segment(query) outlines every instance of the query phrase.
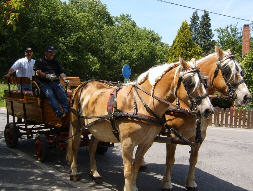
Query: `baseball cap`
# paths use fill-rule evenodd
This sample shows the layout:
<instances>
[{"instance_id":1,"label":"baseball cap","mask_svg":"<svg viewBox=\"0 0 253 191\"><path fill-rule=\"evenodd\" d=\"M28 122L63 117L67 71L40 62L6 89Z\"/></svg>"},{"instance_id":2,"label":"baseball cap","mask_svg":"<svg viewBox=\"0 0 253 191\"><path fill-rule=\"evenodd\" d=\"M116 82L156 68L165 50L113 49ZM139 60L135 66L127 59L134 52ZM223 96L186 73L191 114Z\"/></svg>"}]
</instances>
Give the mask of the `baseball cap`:
<instances>
[{"instance_id":1,"label":"baseball cap","mask_svg":"<svg viewBox=\"0 0 253 191\"><path fill-rule=\"evenodd\" d=\"M25 52L29 52L28 51L32 52L32 48L29 47L25 49Z\"/></svg>"},{"instance_id":2,"label":"baseball cap","mask_svg":"<svg viewBox=\"0 0 253 191\"><path fill-rule=\"evenodd\" d=\"M45 52L56 52L56 48L55 50L54 46L48 46L47 48L46 46Z\"/></svg>"}]
</instances>

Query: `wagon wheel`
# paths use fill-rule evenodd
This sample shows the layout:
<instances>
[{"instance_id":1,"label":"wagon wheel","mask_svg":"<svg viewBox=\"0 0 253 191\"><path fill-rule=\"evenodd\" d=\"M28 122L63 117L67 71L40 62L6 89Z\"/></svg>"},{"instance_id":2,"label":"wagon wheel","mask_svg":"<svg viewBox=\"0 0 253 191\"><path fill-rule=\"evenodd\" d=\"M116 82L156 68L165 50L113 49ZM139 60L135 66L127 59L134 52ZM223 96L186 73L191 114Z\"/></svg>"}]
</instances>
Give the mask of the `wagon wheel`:
<instances>
[{"instance_id":1,"label":"wagon wheel","mask_svg":"<svg viewBox=\"0 0 253 191\"><path fill-rule=\"evenodd\" d=\"M108 144L105 142L99 142L97 148L96 153L102 155L104 155L108 150Z\"/></svg>"},{"instance_id":2,"label":"wagon wheel","mask_svg":"<svg viewBox=\"0 0 253 191\"><path fill-rule=\"evenodd\" d=\"M35 155L39 161L44 162L46 159L48 152L48 143L47 139L45 135L38 135L35 139Z\"/></svg>"},{"instance_id":3,"label":"wagon wheel","mask_svg":"<svg viewBox=\"0 0 253 191\"><path fill-rule=\"evenodd\" d=\"M7 123L9 124L6 124L4 132L5 141L7 146L11 148L13 148L17 146L18 142L18 140L20 133L16 125L12 123Z\"/></svg>"}]
</instances>

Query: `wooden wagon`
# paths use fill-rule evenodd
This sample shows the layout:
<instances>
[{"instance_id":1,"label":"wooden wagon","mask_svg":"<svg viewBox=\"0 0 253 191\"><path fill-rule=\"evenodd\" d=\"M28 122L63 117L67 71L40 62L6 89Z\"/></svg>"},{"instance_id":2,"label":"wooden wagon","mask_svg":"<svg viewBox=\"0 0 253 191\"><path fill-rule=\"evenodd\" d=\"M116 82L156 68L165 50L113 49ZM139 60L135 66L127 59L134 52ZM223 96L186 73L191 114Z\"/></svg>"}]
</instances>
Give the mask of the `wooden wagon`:
<instances>
[{"instance_id":1,"label":"wooden wagon","mask_svg":"<svg viewBox=\"0 0 253 191\"><path fill-rule=\"evenodd\" d=\"M19 138L34 139L35 143L35 155L40 162L45 161L48 153L48 149L55 147L59 149L64 150L67 144L68 138L68 133L70 118L69 113L63 120L57 117L54 113L46 98L41 95L39 87L36 81L32 81L32 91L23 91L22 86L31 83L30 79L25 77L11 77L3 79L8 85L8 90L4 90L4 98L6 102L7 116L7 123L4 132L5 141L8 147L13 148L17 146ZM68 77L69 82L67 85L61 82L65 87L69 102L71 103L71 99L74 88L81 84L80 77ZM87 146L90 139L88 130L84 130L82 134L81 146ZM100 143L97 152L103 155L111 144L107 143ZM12 83L20 86L20 90L11 90Z\"/></svg>"}]
</instances>

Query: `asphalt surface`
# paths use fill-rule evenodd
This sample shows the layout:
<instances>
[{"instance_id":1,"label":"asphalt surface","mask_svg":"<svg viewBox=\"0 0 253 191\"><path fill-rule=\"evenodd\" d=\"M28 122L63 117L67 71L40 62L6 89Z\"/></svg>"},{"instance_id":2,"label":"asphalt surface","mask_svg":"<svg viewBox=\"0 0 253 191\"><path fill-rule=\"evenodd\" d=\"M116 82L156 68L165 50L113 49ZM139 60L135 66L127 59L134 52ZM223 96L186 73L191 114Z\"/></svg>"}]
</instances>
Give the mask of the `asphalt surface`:
<instances>
[{"instance_id":1,"label":"asphalt surface","mask_svg":"<svg viewBox=\"0 0 253 191\"><path fill-rule=\"evenodd\" d=\"M34 144L33 140L20 140L17 148L13 149L7 148L4 141L3 134L4 127L6 123L6 112L4 108L0 108L0 191L34 191L62 191L75 190L100 191L123 190L124 179L122 162L119 143L112 148L110 148L106 154L97 156L97 163L100 174L103 176L103 184L95 184L88 175L89 167L89 160L87 148L80 149L78 156L78 167L81 174L81 180L78 182L69 181L69 167L65 161L65 152L57 150L51 150L48 160L44 163L38 162L33 155L34 148ZM253 191L253 130L243 129L218 128L210 127L207 133L207 138L203 144L199 154L199 160L196 170L196 181L200 191ZM148 163L148 171L139 173L137 184L139 191L156 191L160 190L162 178L165 168L165 144L155 143L147 153L144 160ZM174 191L184 191L184 184L188 169L189 150L189 146L178 146L176 153L176 161L172 173L172 180L174 187Z\"/></svg>"}]
</instances>

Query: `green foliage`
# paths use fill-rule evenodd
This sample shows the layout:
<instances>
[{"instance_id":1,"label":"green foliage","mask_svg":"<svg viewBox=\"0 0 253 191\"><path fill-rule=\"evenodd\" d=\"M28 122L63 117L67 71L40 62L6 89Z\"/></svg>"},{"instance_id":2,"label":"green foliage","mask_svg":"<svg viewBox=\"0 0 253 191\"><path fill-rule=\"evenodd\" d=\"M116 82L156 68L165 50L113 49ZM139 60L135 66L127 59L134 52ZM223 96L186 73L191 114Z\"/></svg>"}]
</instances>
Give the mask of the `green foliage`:
<instances>
[{"instance_id":1,"label":"green foliage","mask_svg":"<svg viewBox=\"0 0 253 191\"><path fill-rule=\"evenodd\" d=\"M55 58L60 61L66 70L67 75L72 76L79 76L85 80L93 78L117 81L122 80L121 67L125 64L130 64L134 75L139 74L154 65L168 60L168 56L169 46L161 42L161 38L154 32L137 26L135 22L127 15L123 15L113 18L108 11L105 5L98 0L71 0L67 3L64 3L59 0L32 0L29 9L19 15L19 22L16 23L16 32L7 28L0 28L0 57L1 67L0 76L7 72L9 68L17 58L24 56L24 47L33 47L35 59L42 57L44 53L44 48L49 45L55 46L58 50Z\"/></svg>"},{"instance_id":2,"label":"green foliage","mask_svg":"<svg viewBox=\"0 0 253 191\"><path fill-rule=\"evenodd\" d=\"M205 55L207 55L212 52L213 52L214 48L215 42L216 41L212 40L214 35L213 35L211 27L211 20L207 11L204 11L204 13L201 17L200 24L199 40L199 44L203 51L204 56Z\"/></svg>"},{"instance_id":3,"label":"green foliage","mask_svg":"<svg viewBox=\"0 0 253 191\"><path fill-rule=\"evenodd\" d=\"M5 102L3 98L4 93L5 92L3 91L8 89L8 85L6 84L4 84L0 82L0 107L4 107L5 106Z\"/></svg>"},{"instance_id":4,"label":"green foliage","mask_svg":"<svg viewBox=\"0 0 253 191\"><path fill-rule=\"evenodd\" d=\"M244 67L245 73L244 79L247 85L247 86L251 93L253 93L253 51L250 51L245 57L243 61L242 62L242 66ZM251 108L253 105L253 101L252 99L250 106L251 104Z\"/></svg>"},{"instance_id":5,"label":"green foliage","mask_svg":"<svg viewBox=\"0 0 253 191\"><path fill-rule=\"evenodd\" d=\"M193 14L191 18L190 26L191 34L192 32L192 37L193 41L197 43L198 44L200 44L200 38L199 40L200 32L200 28L199 17L197 11L193 12Z\"/></svg>"},{"instance_id":6,"label":"green foliage","mask_svg":"<svg viewBox=\"0 0 253 191\"><path fill-rule=\"evenodd\" d=\"M220 97L216 97L211 99L211 104L212 102L213 107L226 108L230 108L232 105L232 101L229 99L224 98Z\"/></svg>"},{"instance_id":7,"label":"green foliage","mask_svg":"<svg viewBox=\"0 0 253 191\"><path fill-rule=\"evenodd\" d=\"M218 35L217 38L217 42L221 48L225 50L230 49L235 56L238 61L241 61L242 59L242 37L241 30L240 32L236 25L229 25L223 28L219 28L214 31L216 31Z\"/></svg>"},{"instance_id":8,"label":"green foliage","mask_svg":"<svg viewBox=\"0 0 253 191\"><path fill-rule=\"evenodd\" d=\"M7 25L11 25L13 28L13 30L16 30L16 22L18 22L19 15L24 9L28 9L29 8L30 0L2 0L4 1L0 2L0 27L7 27Z\"/></svg>"},{"instance_id":9,"label":"green foliage","mask_svg":"<svg viewBox=\"0 0 253 191\"><path fill-rule=\"evenodd\" d=\"M201 57L202 53L202 51L199 45L192 40L192 36L189 25L188 24L186 21L184 21L179 29L176 37L174 40L169 52L169 61L171 62L178 61L179 57L181 57L186 60L192 60L190 59L195 58L197 59Z\"/></svg>"},{"instance_id":10,"label":"green foliage","mask_svg":"<svg viewBox=\"0 0 253 191\"><path fill-rule=\"evenodd\" d=\"M115 18L115 25L107 27L104 32L104 45L105 51L104 55L107 63L102 67L104 71L108 72L106 76L113 77L119 80L121 76L121 72L114 72L117 71L121 71L122 66L125 64L129 64L132 68L132 74L138 74L157 64L168 61L168 45L161 43L161 38L157 34L150 30L144 29L137 27L135 22L131 19L129 15L122 15Z\"/></svg>"}]
</instances>

